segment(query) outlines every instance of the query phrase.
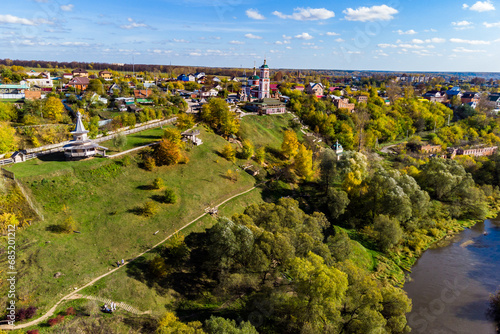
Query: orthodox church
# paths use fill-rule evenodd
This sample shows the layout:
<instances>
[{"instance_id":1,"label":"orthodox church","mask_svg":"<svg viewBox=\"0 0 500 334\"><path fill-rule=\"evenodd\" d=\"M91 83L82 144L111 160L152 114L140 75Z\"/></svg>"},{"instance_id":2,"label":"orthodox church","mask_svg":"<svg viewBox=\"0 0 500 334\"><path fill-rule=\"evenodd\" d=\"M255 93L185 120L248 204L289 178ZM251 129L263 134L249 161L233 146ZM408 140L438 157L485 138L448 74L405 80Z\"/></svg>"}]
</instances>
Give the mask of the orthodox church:
<instances>
[{"instance_id":1,"label":"orthodox church","mask_svg":"<svg viewBox=\"0 0 500 334\"><path fill-rule=\"evenodd\" d=\"M260 76L257 75L255 66L253 75L248 79L246 85L243 85L240 94L240 101L244 101L248 102L246 107L250 110L257 112L260 114L267 114L286 113L285 103L275 98L271 98L270 89L270 74L269 67L264 59L263 65L259 68L260 72Z\"/></svg>"}]
</instances>

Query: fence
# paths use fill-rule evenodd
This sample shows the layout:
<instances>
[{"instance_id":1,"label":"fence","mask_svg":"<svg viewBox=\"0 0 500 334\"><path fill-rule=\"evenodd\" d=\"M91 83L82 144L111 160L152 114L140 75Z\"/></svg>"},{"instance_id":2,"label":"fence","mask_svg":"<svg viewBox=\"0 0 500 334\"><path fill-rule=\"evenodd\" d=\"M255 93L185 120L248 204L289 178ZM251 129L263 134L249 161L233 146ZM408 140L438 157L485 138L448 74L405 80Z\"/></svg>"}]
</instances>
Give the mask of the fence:
<instances>
[{"instance_id":1,"label":"fence","mask_svg":"<svg viewBox=\"0 0 500 334\"><path fill-rule=\"evenodd\" d=\"M172 123L176 121L178 117L174 117L169 119L161 121L150 121L146 123L138 124L138 126L132 128L126 127L120 129L112 132L106 136L99 135L98 138L94 139L94 142L98 143L106 141L111 139L115 137L119 134L123 134L126 135L138 132ZM63 151L63 146L64 146L70 143L70 141L66 141L55 144L42 146L37 148L26 149L27 154L24 159L26 160L32 159L42 155ZM0 160L0 166L15 163L13 159L9 158Z\"/></svg>"},{"instance_id":2,"label":"fence","mask_svg":"<svg viewBox=\"0 0 500 334\"><path fill-rule=\"evenodd\" d=\"M5 177L9 178L13 180L15 180L15 174L13 172L5 170L4 168L1 168L2 175Z\"/></svg>"}]
</instances>

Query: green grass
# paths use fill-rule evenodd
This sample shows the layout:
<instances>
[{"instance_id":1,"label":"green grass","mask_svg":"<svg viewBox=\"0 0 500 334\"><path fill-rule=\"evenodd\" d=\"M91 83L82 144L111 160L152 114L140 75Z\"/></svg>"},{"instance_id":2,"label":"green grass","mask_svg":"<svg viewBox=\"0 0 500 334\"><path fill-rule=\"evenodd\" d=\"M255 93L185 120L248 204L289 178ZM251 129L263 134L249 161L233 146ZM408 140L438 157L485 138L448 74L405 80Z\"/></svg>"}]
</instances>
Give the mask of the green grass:
<instances>
[{"instance_id":1,"label":"green grass","mask_svg":"<svg viewBox=\"0 0 500 334\"><path fill-rule=\"evenodd\" d=\"M111 154L127 150L161 140L163 133L165 128L173 126L171 125L168 126L158 127L127 135L127 141L122 149L118 149L114 147L112 140L107 141L100 143L100 145L108 148L108 154Z\"/></svg>"},{"instance_id":2,"label":"green grass","mask_svg":"<svg viewBox=\"0 0 500 334\"><path fill-rule=\"evenodd\" d=\"M235 194L250 188L255 182L254 178L240 170L238 180L235 184L222 176L229 169L237 170L237 166L218 156L217 151L226 144L225 140L200 128L204 144L194 148L188 153L190 160L189 164L158 168L152 172L147 172L134 165L123 167L112 161L100 159L78 162L44 162L37 167L34 162L17 164L11 168L24 185L30 188L39 205L44 209L45 221L34 224L18 236L18 293L32 300L42 313L70 291L111 269L116 261L123 258L128 259L147 249L202 213L206 207L214 205ZM130 211L162 192L143 189L158 177L164 178L166 187L173 188L179 199L174 205L159 204L161 211L150 219L137 215ZM51 226L61 223L67 214L71 215L78 224L79 234L59 234L50 232ZM134 284L120 286L119 294L123 294L122 300L135 295L130 289ZM57 271L63 274L59 279L52 278ZM39 168L47 164L43 174ZM68 213L61 212L66 205ZM97 286L104 284L98 281Z\"/></svg>"},{"instance_id":3,"label":"green grass","mask_svg":"<svg viewBox=\"0 0 500 334\"><path fill-rule=\"evenodd\" d=\"M289 128L289 121L293 119L293 115L289 113L286 114L261 116L253 115L243 117L240 128L239 135L244 139L248 139L257 147L268 145L276 149L280 148L283 138L283 132ZM301 138L302 133L298 131L299 138Z\"/></svg>"}]
</instances>

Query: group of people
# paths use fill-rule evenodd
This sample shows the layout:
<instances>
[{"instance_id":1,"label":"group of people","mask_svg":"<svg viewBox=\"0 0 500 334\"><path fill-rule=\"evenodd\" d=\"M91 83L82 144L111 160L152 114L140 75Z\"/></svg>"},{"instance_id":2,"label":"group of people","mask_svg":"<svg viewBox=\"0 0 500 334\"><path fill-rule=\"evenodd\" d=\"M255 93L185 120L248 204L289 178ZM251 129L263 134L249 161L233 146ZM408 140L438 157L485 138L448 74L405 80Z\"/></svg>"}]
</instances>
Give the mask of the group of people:
<instances>
[{"instance_id":1,"label":"group of people","mask_svg":"<svg viewBox=\"0 0 500 334\"><path fill-rule=\"evenodd\" d=\"M121 264L120 261L117 261L117 267L121 266L119 265L124 265L125 262L123 258L121 261Z\"/></svg>"},{"instance_id":2,"label":"group of people","mask_svg":"<svg viewBox=\"0 0 500 334\"><path fill-rule=\"evenodd\" d=\"M116 310L116 303L112 302L111 303L109 307L106 303L103 307L103 311L107 313L111 313Z\"/></svg>"}]
</instances>

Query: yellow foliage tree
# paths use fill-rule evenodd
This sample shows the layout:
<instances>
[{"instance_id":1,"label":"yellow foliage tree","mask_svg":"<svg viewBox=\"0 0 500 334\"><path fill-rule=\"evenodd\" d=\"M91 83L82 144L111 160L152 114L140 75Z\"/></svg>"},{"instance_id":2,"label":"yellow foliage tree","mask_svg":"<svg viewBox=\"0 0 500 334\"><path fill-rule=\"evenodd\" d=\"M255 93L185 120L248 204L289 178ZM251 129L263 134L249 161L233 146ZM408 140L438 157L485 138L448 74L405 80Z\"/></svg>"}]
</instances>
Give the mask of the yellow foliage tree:
<instances>
[{"instance_id":1,"label":"yellow foliage tree","mask_svg":"<svg viewBox=\"0 0 500 334\"><path fill-rule=\"evenodd\" d=\"M299 146L299 143L295 132L291 130L287 130L284 134L284 138L282 144L281 149L284 156L291 159L292 158L297 154Z\"/></svg>"},{"instance_id":2,"label":"yellow foliage tree","mask_svg":"<svg viewBox=\"0 0 500 334\"><path fill-rule=\"evenodd\" d=\"M61 100L56 97L52 96L46 100L42 110L43 114L44 117L57 121L61 121L62 119L62 115L64 111L64 106L61 101Z\"/></svg>"},{"instance_id":3,"label":"yellow foliage tree","mask_svg":"<svg viewBox=\"0 0 500 334\"><path fill-rule=\"evenodd\" d=\"M186 324L182 322L177 318L173 312L167 312L161 319L159 323L158 327L156 331L157 334L204 334L205 332L201 329L202 325L200 321L191 322Z\"/></svg>"},{"instance_id":4,"label":"yellow foliage tree","mask_svg":"<svg viewBox=\"0 0 500 334\"><path fill-rule=\"evenodd\" d=\"M299 147L298 152L295 158L295 169L298 175L307 181L311 181L313 174L313 170L312 151L307 149L302 143Z\"/></svg>"},{"instance_id":5,"label":"yellow foliage tree","mask_svg":"<svg viewBox=\"0 0 500 334\"><path fill-rule=\"evenodd\" d=\"M0 122L0 154L7 153L5 152L15 151L17 148L17 138L15 135L15 129L10 126L6 123L4 122Z\"/></svg>"}]
</instances>

